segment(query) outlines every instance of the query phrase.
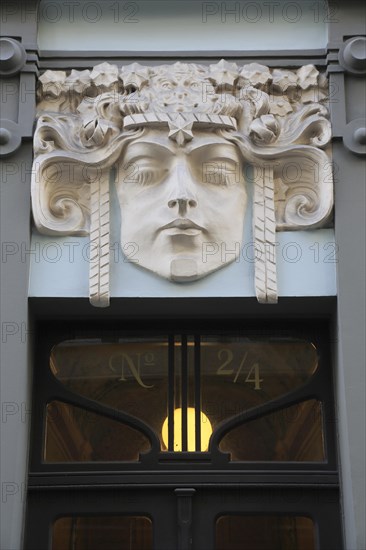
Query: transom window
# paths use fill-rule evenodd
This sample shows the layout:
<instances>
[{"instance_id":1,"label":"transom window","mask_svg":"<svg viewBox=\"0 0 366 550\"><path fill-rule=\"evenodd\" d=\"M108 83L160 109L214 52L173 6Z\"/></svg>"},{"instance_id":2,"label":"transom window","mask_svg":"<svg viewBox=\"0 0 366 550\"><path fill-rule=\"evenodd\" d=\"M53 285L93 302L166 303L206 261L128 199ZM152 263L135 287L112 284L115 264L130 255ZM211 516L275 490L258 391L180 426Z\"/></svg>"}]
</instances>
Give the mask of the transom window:
<instances>
[{"instance_id":1,"label":"transom window","mask_svg":"<svg viewBox=\"0 0 366 550\"><path fill-rule=\"evenodd\" d=\"M334 463L332 427L332 398L323 346L317 335L294 331L258 333L252 330L222 331L167 331L150 335L112 332L102 337L95 337L95 332L73 338L54 337L45 351L42 380L38 383L39 399L37 405L43 407L43 428L38 431L42 452L33 458L42 470L53 464L120 462L129 465L167 463L186 453L190 461L236 466L241 464L291 463L291 468Z\"/></svg>"},{"instance_id":2,"label":"transom window","mask_svg":"<svg viewBox=\"0 0 366 550\"><path fill-rule=\"evenodd\" d=\"M207 452L214 443L234 461L324 461L325 453L321 401L310 397L309 388L314 388L319 363L318 350L311 341L292 337L260 337L181 334L163 337L121 338L115 343L104 343L97 339L69 340L53 346L50 358L50 368L53 375L63 386L73 404L55 398L47 404L43 461L48 462L139 460L140 453L148 453L157 441L160 452ZM93 410L81 406L94 402ZM115 411L115 419L105 413ZM77 403L80 396L87 399Z\"/></svg>"}]
</instances>

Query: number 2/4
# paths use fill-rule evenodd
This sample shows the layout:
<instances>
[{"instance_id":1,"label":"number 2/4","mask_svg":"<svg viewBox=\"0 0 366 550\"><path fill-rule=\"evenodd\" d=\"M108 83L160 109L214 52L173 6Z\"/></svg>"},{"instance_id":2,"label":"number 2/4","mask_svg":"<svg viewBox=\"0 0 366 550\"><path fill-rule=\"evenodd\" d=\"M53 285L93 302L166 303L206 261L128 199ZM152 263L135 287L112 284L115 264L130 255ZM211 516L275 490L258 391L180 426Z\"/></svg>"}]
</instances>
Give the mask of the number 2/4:
<instances>
[{"instance_id":1,"label":"number 2/4","mask_svg":"<svg viewBox=\"0 0 366 550\"><path fill-rule=\"evenodd\" d=\"M216 374L219 375L234 375L233 382L236 383L241 373L247 358L247 351L243 356L237 369L231 367L234 357L233 351L227 348L222 348L218 353L218 358L224 362L218 367ZM261 383L263 380L260 376L260 368L259 363L254 363L251 367L244 381L246 383L250 383L254 384L254 390L261 390Z\"/></svg>"}]
</instances>

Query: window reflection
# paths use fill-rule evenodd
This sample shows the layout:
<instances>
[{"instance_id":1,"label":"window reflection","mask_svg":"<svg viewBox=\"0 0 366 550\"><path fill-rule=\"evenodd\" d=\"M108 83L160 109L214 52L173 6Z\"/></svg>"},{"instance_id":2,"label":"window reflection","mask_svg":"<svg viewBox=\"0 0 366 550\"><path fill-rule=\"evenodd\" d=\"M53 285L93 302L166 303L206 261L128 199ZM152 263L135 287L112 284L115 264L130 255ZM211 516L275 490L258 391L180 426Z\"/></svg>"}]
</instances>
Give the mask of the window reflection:
<instances>
[{"instance_id":1,"label":"window reflection","mask_svg":"<svg viewBox=\"0 0 366 550\"><path fill-rule=\"evenodd\" d=\"M314 524L310 518L299 516L281 516L283 515L263 516L225 515L218 518L216 525L216 539L215 550L315 550Z\"/></svg>"},{"instance_id":2,"label":"window reflection","mask_svg":"<svg viewBox=\"0 0 366 550\"><path fill-rule=\"evenodd\" d=\"M321 404L315 400L310 400L288 407L241 425L230 431L222 440L220 444L220 450L231 454L231 460L236 461L324 461L325 457Z\"/></svg>"},{"instance_id":3,"label":"window reflection","mask_svg":"<svg viewBox=\"0 0 366 550\"><path fill-rule=\"evenodd\" d=\"M55 377L70 391L131 415L141 420L150 426L161 439L161 430L168 411L168 343L166 338L154 339L150 338L138 339L131 338L115 343L103 343L97 340L79 340L62 342L53 348L50 359L50 368Z\"/></svg>"},{"instance_id":4,"label":"window reflection","mask_svg":"<svg viewBox=\"0 0 366 550\"><path fill-rule=\"evenodd\" d=\"M307 383L316 371L318 367L318 359L317 350L311 342L293 339L269 339L265 341L253 340L237 337L210 337L202 337L201 351L202 411L209 417L213 427L228 418L235 415L291 392Z\"/></svg>"},{"instance_id":5,"label":"window reflection","mask_svg":"<svg viewBox=\"0 0 366 550\"><path fill-rule=\"evenodd\" d=\"M149 517L141 516L98 516L80 517L63 517L56 520L53 526L52 537L52 550L152 550L153 538L153 531L152 522Z\"/></svg>"},{"instance_id":6,"label":"window reflection","mask_svg":"<svg viewBox=\"0 0 366 550\"><path fill-rule=\"evenodd\" d=\"M147 452L150 448L150 444L147 438L140 432L122 423L68 404L56 400L48 404L46 414L46 425L44 451L44 462L127 461L138 461L140 453Z\"/></svg>"}]
</instances>

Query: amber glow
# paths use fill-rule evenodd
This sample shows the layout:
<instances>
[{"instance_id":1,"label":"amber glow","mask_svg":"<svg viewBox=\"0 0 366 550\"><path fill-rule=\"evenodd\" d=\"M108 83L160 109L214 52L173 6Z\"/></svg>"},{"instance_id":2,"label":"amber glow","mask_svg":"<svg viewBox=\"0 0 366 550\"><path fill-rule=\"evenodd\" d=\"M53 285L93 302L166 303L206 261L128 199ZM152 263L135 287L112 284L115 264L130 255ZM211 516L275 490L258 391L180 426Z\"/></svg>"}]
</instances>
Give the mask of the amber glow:
<instances>
[{"instance_id":1,"label":"amber glow","mask_svg":"<svg viewBox=\"0 0 366 550\"><path fill-rule=\"evenodd\" d=\"M187 408L187 449L190 453L196 450L195 439L195 408ZM179 408L174 410L174 451L177 452L182 451L182 409ZM200 422L201 426L201 451L207 451L209 442L212 432L212 426L207 416L201 411L201 418ZM162 431L162 439L167 449L168 447L168 418L166 418L163 424Z\"/></svg>"}]
</instances>

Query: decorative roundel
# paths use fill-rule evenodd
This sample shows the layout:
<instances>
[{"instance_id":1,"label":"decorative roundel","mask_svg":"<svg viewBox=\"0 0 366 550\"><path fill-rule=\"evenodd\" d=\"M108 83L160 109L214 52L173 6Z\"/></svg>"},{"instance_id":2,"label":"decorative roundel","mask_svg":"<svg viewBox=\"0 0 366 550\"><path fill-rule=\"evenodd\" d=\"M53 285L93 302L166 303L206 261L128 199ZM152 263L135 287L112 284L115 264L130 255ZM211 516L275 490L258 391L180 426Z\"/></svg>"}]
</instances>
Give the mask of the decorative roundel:
<instances>
[{"instance_id":1,"label":"decorative roundel","mask_svg":"<svg viewBox=\"0 0 366 550\"><path fill-rule=\"evenodd\" d=\"M366 37L359 36L357 37L353 37L346 41L343 45L339 52L339 61L342 66L350 73L357 75L364 75L366 72Z\"/></svg>"},{"instance_id":2,"label":"decorative roundel","mask_svg":"<svg viewBox=\"0 0 366 550\"><path fill-rule=\"evenodd\" d=\"M10 155L16 151L20 147L21 143L21 135L19 127L15 122L3 118L0 122L0 157L5 157Z\"/></svg>"},{"instance_id":3,"label":"decorative roundel","mask_svg":"<svg viewBox=\"0 0 366 550\"><path fill-rule=\"evenodd\" d=\"M358 155L366 155L366 119L360 118L352 120L346 127L343 138L344 144L350 151Z\"/></svg>"},{"instance_id":4,"label":"decorative roundel","mask_svg":"<svg viewBox=\"0 0 366 550\"><path fill-rule=\"evenodd\" d=\"M23 67L26 61L26 53L24 48L20 42L11 38L5 37L0 38L0 76L12 76L18 73Z\"/></svg>"}]
</instances>

